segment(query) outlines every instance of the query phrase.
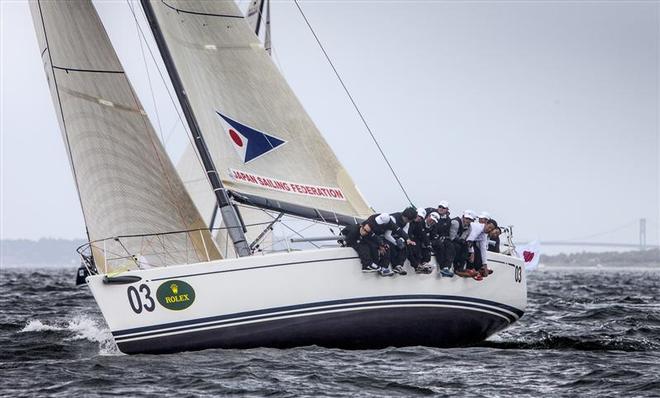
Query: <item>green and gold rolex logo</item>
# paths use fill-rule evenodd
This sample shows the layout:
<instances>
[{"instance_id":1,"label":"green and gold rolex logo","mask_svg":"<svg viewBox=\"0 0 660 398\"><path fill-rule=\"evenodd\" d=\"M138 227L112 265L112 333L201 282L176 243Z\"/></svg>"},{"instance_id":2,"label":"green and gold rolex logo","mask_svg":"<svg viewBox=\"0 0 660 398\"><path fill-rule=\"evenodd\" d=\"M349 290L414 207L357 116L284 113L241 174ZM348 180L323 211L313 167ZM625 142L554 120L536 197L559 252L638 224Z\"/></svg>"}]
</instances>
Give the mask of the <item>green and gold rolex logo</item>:
<instances>
[{"instance_id":1,"label":"green and gold rolex logo","mask_svg":"<svg viewBox=\"0 0 660 398\"><path fill-rule=\"evenodd\" d=\"M195 299L195 292L191 285L183 281L177 280L171 280L163 283L157 288L157 298L159 303L164 307L171 310L183 310L191 306Z\"/></svg>"}]
</instances>

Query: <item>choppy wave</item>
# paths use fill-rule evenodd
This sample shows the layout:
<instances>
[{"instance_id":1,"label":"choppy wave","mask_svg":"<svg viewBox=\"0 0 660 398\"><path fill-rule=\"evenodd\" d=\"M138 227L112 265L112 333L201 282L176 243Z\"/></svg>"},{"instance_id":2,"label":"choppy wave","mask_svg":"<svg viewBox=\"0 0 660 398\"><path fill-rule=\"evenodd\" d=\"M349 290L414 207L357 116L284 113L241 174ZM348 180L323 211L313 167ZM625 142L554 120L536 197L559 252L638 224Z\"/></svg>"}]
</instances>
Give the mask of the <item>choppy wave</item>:
<instances>
[{"instance_id":1,"label":"choppy wave","mask_svg":"<svg viewBox=\"0 0 660 398\"><path fill-rule=\"evenodd\" d=\"M554 335L548 334L544 337L536 339L526 338L514 340L487 340L478 346L501 349L550 350L563 350L568 349L572 350L587 351L613 350L630 352L645 351L657 351L660 347L657 341L646 339L625 338L615 337L599 338L592 335L573 336L563 335Z\"/></svg>"},{"instance_id":2,"label":"choppy wave","mask_svg":"<svg viewBox=\"0 0 660 398\"><path fill-rule=\"evenodd\" d=\"M63 338L63 342L80 340L84 340L95 343L98 343L100 355L123 355L118 349L109 330L97 320L87 316L77 316L70 320L51 323L44 323L38 319L29 320L23 328L18 333L58 332L64 332L66 337Z\"/></svg>"},{"instance_id":3,"label":"choppy wave","mask_svg":"<svg viewBox=\"0 0 660 398\"><path fill-rule=\"evenodd\" d=\"M25 326L24 328L19 331L19 333L30 332L56 331L61 331L66 329L66 327L51 325L45 325L39 320L30 320Z\"/></svg>"},{"instance_id":4,"label":"choppy wave","mask_svg":"<svg viewBox=\"0 0 660 398\"><path fill-rule=\"evenodd\" d=\"M5 293L1 302L0 337L2 377L0 381L0 395L68 396L98 394L129 395L161 395L175 391L182 395L321 396L428 396L432 395L525 396L655 396L660 389L660 271L623 272L541 271L528 276L529 305L525 314L516 324L477 346L454 349L413 347L368 351L333 350L317 347L303 347L292 349L213 350L157 356L120 354L88 289L73 286L73 270L24 271L17 270L0 274Z\"/></svg>"}]
</instances>

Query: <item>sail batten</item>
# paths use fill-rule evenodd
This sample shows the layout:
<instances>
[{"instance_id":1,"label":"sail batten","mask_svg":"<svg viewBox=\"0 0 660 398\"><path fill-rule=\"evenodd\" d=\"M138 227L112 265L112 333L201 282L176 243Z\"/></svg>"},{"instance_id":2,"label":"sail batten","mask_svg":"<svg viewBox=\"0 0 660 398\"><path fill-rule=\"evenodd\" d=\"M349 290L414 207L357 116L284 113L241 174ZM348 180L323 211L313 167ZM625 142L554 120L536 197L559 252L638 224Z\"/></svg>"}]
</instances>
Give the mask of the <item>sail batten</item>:
<instances>
[{"instance_id":1,"label":"sail batten","mask_svg":"<svg viewBox=\"0 0 660 398\"><path fill-rule=\"evenodd\" d=\"M136 257L153 266L204 261L221 258L208 230L202 231L206 226L185 189L126 76L91 1L39 2L30 3L40 48L47 48L48 57L42 57L47 78L56 109L83 212L89 241L108 241L103 248L93 247L93 254L97 264L108 264L108 258L114 258L118 267L137 263ZM114 236L158 236L151 241L144 238L115 242ZM195 230L195 232L169 235L164 239L164 232Z\"/></svg>"}]
</instances>

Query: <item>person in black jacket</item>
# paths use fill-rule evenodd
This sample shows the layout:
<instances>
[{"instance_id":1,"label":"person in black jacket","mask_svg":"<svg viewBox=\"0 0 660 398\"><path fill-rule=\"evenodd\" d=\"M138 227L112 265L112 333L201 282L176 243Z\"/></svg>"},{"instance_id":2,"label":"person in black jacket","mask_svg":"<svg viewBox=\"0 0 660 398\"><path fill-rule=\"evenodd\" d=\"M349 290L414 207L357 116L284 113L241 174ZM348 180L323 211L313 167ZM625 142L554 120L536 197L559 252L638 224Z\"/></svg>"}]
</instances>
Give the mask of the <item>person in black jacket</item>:
<instances>
[{"instance_id":1,"label":"person in black jacket","mask_svg":"<svg viewBox=\"0 0 660 398\"><path fill-rule=\"evenodd\" d=\"M341 230L342 239L340 241L345 245L354 248L358 254L362 267L362 272L377 272L382 266L387 266L388 260L386 256L385 250L382 246L382 240L374 234L372 225L366 221L360 224L350 225Z\"/></svg>"},{"instance_id":2,"label":"person in black jacket","mask_svg":"<svg viewBox=\"0 0 660 398\"><path fill-rule=\"evenodd\" d=\"M402 275L408 274L403 267L405 261L407 257L410 246L416 244L410 240L407 232L410 226L410 223L415 221L417 217L417 210L413 207L407 207L404 211L390 214L391 221L393 221L399 229L386 231L384 235L389 252L393 272Z\"/></svg>"},{"instance_id":3,"label":"person in black jacket","mask_svg":"<svg viewBox=\"0 0 660 398\"><path fill-rule=\"evenodd\" d=\"M438 207L439 218L435 226L435 238L431 241L431 245L436 258L440 274L444 277L453 277L453 273L450 269L452 266L455 256L455 247L449 237L452 221L449 215L449 203L443 200Z\"/></svg>"},{"instance_id":4,"label":"person in black jacket","mask_svg":"<svg viewBox=\"0 0 660 398\"><path fill-rule=\"evenodd\" d=\"M501 228L497 227L495 228L489 232L488 237L488 251L499 253L500 253L500 242Z\"/></svg>"},{"instance_id":5,"label":"person in black jacket","mask_svg":"<svg viewBox=\"0 0 660 398\"><path fill-rule=\"evenodd\" d=\"M477 273L470 269L466 269L467 261L469 257L469 247L467 240L470 230L469 228L471 223L475 220L476 216L471 211L466 210L462 217L456 217L452 219L450 229L450 234L449 238L454 245L455 250L454 265L454 274L465 277L471 277Z\"/></svg>"},{"instance_id":6,"label":"person in black jacket","mask_svg":"<svg viewBox=\"0 0 660 398\"><path fill-rule=\"evenodd\" d=\"M403 228L398 225L396 219L389 214L385 213L371 215L365 222L373 226L372 231L379 241L381 251L384 250L388 260L386 265L381 266L379 273L383 276L391 276L395 273L389 269L389 265L391 258L391 247L394 246L402 250L404 249L406 244L414 245L414 242L410 241L407 234Z\"/></svg>"},{"instance_id":7,"label":"person in black jacket","mask_svg":"<svg viewBox=\"0 0 660 398\"><path fill-rule=\"evenodd\" d=\"M421 216L423 213L426 217L418 222L411 223L409 230L409 237L416 244L409 246L408 260L410 261L410 265L415 269L416 273L432 273L432 268L427 264L431 259L431 240L435 238L436 234L435 229L435 225L440 216L434 210L429 214L424 210L417 213Z\"/></svg>"}]
</instances>

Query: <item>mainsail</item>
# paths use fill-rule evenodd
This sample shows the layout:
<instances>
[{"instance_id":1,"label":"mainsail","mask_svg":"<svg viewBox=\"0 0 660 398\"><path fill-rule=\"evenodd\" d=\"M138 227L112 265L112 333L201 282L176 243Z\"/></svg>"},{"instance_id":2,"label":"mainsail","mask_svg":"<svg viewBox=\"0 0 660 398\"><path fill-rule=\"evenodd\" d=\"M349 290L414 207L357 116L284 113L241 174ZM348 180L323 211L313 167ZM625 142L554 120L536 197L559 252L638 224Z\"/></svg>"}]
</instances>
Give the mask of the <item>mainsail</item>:
<instances>
[{"instance_id":1,"label":"mainsail","mask_svg":"<svg viewBox=\"0 0 660 398\"><path fill-rule=\"evenodd\" d=\"M301 105L233 1L204 1L142 0L153 30L162 35L197 123L203 134L223 185L231 191L266 199L275 209L284 202L321 211L323 215L334 214L357 218L367 217L372 212L352 180Z\"/></svg>"},{"instance_id":2,"label":"mainsail","mask_svg":"<svg viewBox=\"0 0 660 398\"><path fill-rule=\"evenodd\" d=\"M206 225L192 202L161 143L158 139L127 78L91 1L37 1L30 4L43 62L80 199L90 241L104 241L91 247L98 267L108 266L108 258L121 259L128 268L140 261L154 266L205 261L221 258ZM151 241L142 235L161 234ZM129 239L106 239L132 235ZM174 233L190 230L195 232ZM113 265L124 265L117 261Z\"/></svg>"}]
</instances>

